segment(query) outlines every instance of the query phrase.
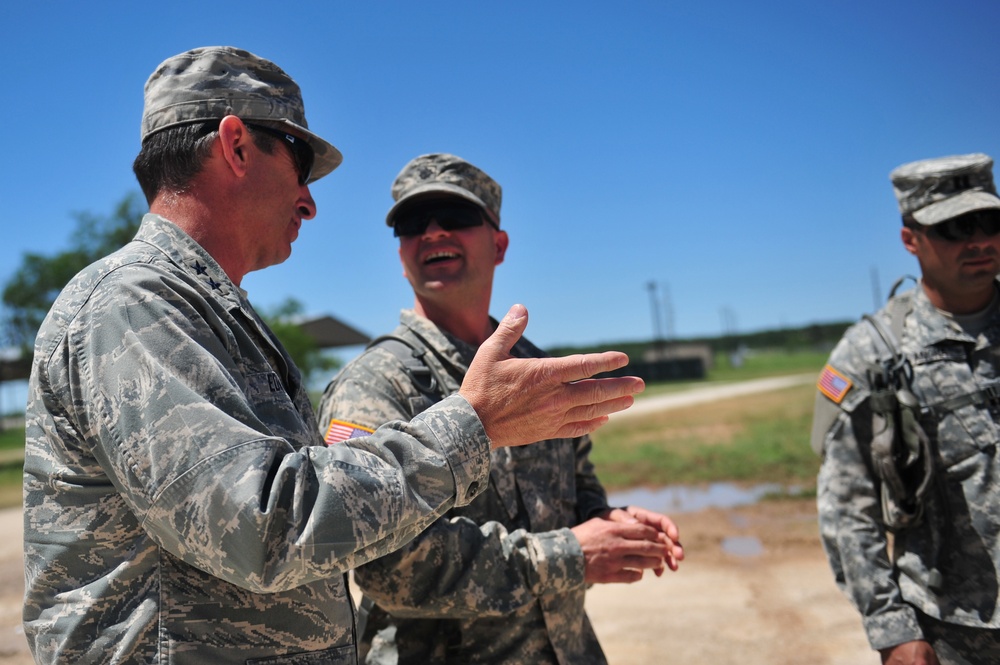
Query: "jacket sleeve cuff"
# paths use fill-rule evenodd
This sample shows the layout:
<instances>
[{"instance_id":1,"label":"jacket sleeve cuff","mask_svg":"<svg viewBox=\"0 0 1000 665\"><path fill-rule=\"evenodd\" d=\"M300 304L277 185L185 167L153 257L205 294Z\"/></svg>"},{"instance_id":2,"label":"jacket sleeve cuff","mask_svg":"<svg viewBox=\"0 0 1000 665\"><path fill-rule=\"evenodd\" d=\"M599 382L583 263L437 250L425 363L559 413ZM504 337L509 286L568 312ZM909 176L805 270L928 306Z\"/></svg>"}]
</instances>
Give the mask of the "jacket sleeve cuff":
<instances>
[{"instance_id":1,"label":"jacket sleeve cuff","mask_svg":"<svg viewBox=\"0 0 1000 665\"><path fill-rule=\"evenodd\" d=\"M466 506L488 486L491 444L477 413L463 396L456 394L446 398L429 409L416 416L413 420L421 420L439 442L441 451L446 457L455 481L455 506Z\"/></svg>"},{"instance_id":2,"label":"jacket sleeve cuff","mask_svg":"<svg viewBox=\"0 0 1000 665\"><path fill-rule=\"evenodd\" d=\"M584 585L585 560L582 548L570 529L564 528L559 530L530 534L528 541L536 578L533 585L535 594L539 596L547 594L562 594Z\"/></svg>"},{"instance_id":3,"label":"jacket sleeve cuff","mask_svg":"<svg viewBox=\"0 0 1000 665\"><path fill-rule=\"evenodd\" d=\"M878 650L898 645L906 642L925 639L916 617L916 611L909 607L899 609L886 612L881 612L875 616L863 617L863 623L869 643L873 649Z\"/></svg>"}]
</instances>

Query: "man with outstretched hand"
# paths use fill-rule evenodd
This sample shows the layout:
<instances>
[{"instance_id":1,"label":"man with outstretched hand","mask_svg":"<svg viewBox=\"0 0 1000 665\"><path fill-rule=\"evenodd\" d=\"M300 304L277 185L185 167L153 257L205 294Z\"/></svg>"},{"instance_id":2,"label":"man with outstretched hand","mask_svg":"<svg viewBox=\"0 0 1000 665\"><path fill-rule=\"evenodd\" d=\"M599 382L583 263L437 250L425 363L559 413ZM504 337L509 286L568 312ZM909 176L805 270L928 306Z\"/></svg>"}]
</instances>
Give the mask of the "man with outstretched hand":
<instances>
[{"instance_id":1,"label":"man with outstretched hand","mask_svg":"<svg viewBox=\"0 0 1000 665\"><path fill-rule=\"evenodd\" d=\"M345 577L346 571L403 545L452 507L468 505L487 485L491 450L557 436L579 436L603 424L609 413L626 408L643 385L638 379L592 380L588 376L625 364L624 354L612 353L553 360L512 358L510 352L528 323L525 308L514 306L481 349L459 393L407 422L391 422L364 440L324 447L300 373L239 286L246 274L286 260L303 223L317 214L309 185L339 166L341 154L308 128L299 86L274 63L230 46L188 50L163 62L146 82L141 149L133 167L151 208L132 243L78 273L58 296L36 339L26 418L24 489L25 634L37 663L355 664L355 616Z\"/></svg>"}]
</instances>

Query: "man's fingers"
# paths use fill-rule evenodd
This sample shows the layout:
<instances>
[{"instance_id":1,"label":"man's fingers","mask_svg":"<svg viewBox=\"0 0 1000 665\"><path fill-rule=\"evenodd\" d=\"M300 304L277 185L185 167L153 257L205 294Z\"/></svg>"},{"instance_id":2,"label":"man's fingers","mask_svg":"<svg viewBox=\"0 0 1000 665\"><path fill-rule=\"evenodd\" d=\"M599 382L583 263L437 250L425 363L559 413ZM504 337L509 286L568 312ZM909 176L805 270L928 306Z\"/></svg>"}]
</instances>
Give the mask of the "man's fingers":
<instances>
[{"instance_id":1,"label":"man's fingers","mask_svg":"<svg viewBox=\"0 0 1000 665\"><path fill-rule=\"evenodd\" d=\"M640 522L660 531L659 537L665 548L665 561L670 570L675 571L679 569L680 562L684 560L685 554L683 547L679 539L679 529L669 517L665 515L634 506L628 506L626 509L627 513Z\"/></svg>"},{"instance_id":2,"label":"man's fingers","mask_svg":"<svg viewBox=\"0 0 1000 665\"><path fill-rule=\"evenodd\" d=\"M631 582L640 579L644 570L652 570L657 576L662 575L666 567L676 571L677 563L671 556L671 544L658 528L638 522L623 522L595 517L571 529L579 541L585 557L585 580L589 583Z\"/></svg>"},{"instance_id":3,"label":"man's fingers","mask_svg":"<svg viewBox=\"0 0 1000 665\"><path fill-rule=\"evenodd\" d=\"M626 561L625 566L655 569L664 565L673 571L678 570L680 561L684 560L684 552L681 545L672 541L656 529L638 524L621 523L618 535L622 540L622 547L621 551ZM636 561L646 561L644 565L639 565ZM633 557L637 558L635 562L629 563Z\"/></svg>"},{"instance_id":4,"label":"man's fingers","mask_svg":"<svg viewBox=\"0 0 1000 665\"><path fill-rule=\"evenodd\" d=\"M625 511L634 518L645 524L647 524L662 531L665 535L675 542L679 540L679 529L670 517L636 506L628 506Z\"/></svg>"},{"instance_id":5,"label":"man's fingers","mask_svg":"<svg viewBox=\"0 0 1000 665\"><path fill-rule=\"evenodd\" d=\"M624 353L616 351L608 351L599 353L579 354L558 358L550 358L550 370L554 379L564 383L568 383L590 378L599 373L611 371L626 366L628 362L628 356Z\"/></svg>"},{"instance_id":6,"label":"man's fingers","mask_svg":"<svg viewBox=\"0 0 1000 665\"><path fill-rule=\"evenodd\" d=\"M617 412L622 411L630 407L635 401L631 394L595 403L586 403L569 409L566 414L566 421L584 421L591 420Z\"/></svg>"},{"instance_id":7,"label":"man's fingers","mask_svg":"<svg viewBox=\"0 0 1000 665\"><path fill-rule=\"evenodd\" d=\"M633 395L644 390L644 382L635 376L603 379L590 379L565 386L568 406L563 417L564 423L558 436L565 437L580 436L595 430L608 421L607 415L628 409L634 402Z\"/></svg>"},{"instance_id":8,"label":"man's fingers","mask_svg":"<svg viewBox=\"0 0 1000 665\"><path fill-rule=\"evenodd\" d=\"M586 379L572 382L567 385L567 392L577 404L592 404L614 399L627 395L634 395L641 392L646 388L643 380L634 376L612 378Z\"/></svg>"},{"instance_id":9,"label":"man's fingers","mask_svg":"<svg viewBox=\"0 0 1000 665\"><path fill-rule=\"evenodd\" d=\"M683 547L679 541L672 541L668 543L668 549L670 554L670 558L674 561L679 562L685 559L685 553Z\"/></svg>"},{"instance_id":10,"label":"man's fingers","mask_svg":"<svg viewBox=\"0 0 1000 665\"><path fill-rule=\"evenodd\" d=\"M608 417L604 416L588 421L579 421L566 423L556 430L552 438L577 438L594 432L608 422Z\"/></svg>"},{"instance_id":11,"label":"man's fingers","mask_svg":"<svg viewBox=\"0 0 1000 665\"><path fill-rule=\"evenodd\" d=\"M642 577L643 571L639 569L619 569L611 571L604 571L593 581L597 583L633 583L639 581Z\"/></svg>"},{"instance_id":12,"label":"man's fingers","mask_svg":"<svg viewBox=\"0 0 1000 665\"><path fill-rule=\"evenodd\" d=\"M566 414L565 419L567 420L557 431L556 438L573 438L589 434L607 423L609 414L625 410L634 403L634 398L630 395L595 404L587 404L571 408Z\"/></svg>"},{"instance_id":13,"label":"man's fingers","mask_svg":"<svg viewBox=\"0 0 1000 665\"><path fill-rule=\"evenodd\" d=\"M654 570L663 566L664 561L661 556L631 555L623 558L621 564L623 568L643 570L646 569L652 569Z\"/></svg>"},{"instance_id":14,"label":"man's fingers","mask_svg":"<svg viewBox=\"0 0 1000 665\"><path fill-rule=\"evenodd\" d=\"M627 554L653 555L661 556L665 546L661 532L652 527L639 523L615 522L612 531L615 537L623 541L623 546L628 548Z\"/></svg>"},{"instance_id":15,"label":"man's fingers","mask_svg":"<svg viewBox=\"0 0 1000 665\"><path fill-rule=\"evenodd\" d=\"M645 570L652 570L658 575L662 574L664 567L663 559L657 556L626 555L612 558L594 565L593 569L588 572L589 581L600 583L629 583L640 580Z\"/></svg>"}]
</instances>

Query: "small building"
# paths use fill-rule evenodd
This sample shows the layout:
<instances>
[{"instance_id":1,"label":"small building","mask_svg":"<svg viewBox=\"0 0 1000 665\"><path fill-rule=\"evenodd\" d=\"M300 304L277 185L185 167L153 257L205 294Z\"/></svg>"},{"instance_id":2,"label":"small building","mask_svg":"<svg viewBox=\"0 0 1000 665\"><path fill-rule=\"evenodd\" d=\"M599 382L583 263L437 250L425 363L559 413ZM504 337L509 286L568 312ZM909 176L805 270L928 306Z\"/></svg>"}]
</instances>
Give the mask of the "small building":
<instances>
[{"instance_id":1,"label":"small building","mask_svg":"<svg viewBox=\"0 0 1000 665\"><path fill-rule=\"evenodd\" d=\"M713 357L711 347L707 344L688 343L684 344L675 344L660 342L645 351L641 360L633 360L625 367L605 375L610 376L637 376L647 382L679 380L695 380L705 378L708 369L712 367Z\"/></svg>"}]
</instances>

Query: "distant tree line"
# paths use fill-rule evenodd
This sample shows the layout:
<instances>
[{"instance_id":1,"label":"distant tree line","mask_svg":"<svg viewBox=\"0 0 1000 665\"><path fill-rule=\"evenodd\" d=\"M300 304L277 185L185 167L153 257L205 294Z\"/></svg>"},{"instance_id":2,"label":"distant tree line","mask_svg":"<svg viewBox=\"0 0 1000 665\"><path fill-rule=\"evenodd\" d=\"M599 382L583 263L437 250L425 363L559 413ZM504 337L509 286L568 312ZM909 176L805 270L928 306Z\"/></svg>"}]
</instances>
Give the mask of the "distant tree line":
<instances>
[{"instance_id":1,"label":"distant tree line","mask_svg":"<svg viewBox=\"0 0 1000 665\"><path fill-rule=\"evenodd\" d=\"M799 327L789 327L737 334L674 339L667 341L661 341L657 344L704 344L709 346L713 353L728 352L744 346L751 349L785 350L790 352L805 351L830 351L853 321L838 321L840 322L814 323ZM642 357L642 354L654 345L654 340L639 340L614 342L584 346L558 346L547 349L552 355L561 356L579 353L596 352L611 349L622 351L634 358Z\"/></svg>"}]
</instances>

